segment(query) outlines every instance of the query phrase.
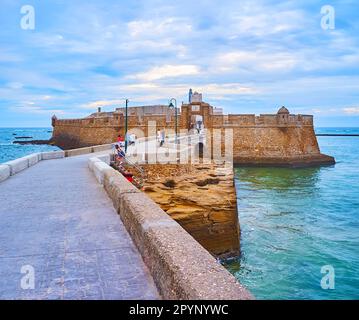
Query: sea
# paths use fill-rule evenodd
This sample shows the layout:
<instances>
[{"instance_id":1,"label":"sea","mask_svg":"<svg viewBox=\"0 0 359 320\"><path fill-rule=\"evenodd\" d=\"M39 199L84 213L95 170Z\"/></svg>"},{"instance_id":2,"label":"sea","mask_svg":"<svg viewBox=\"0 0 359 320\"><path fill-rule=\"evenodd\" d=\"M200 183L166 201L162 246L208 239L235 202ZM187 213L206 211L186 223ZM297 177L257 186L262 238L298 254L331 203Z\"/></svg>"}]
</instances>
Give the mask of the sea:
<instances>
[{"instance_id":1,"label":"sea","mask_svg":"<svg viewBox=\"0 0 359 320\"><path fill-rule=\"evenodd\" d=\"M225 267L245 286L250 290L257 299L311 299L315 300L330 299L359 299L359 137L318 137L321 152L336 157L337 164L323 167L297 169L275 168L239 168L235 171L239 218L241 227L241 256L237 259L224 262ZM359 134L359 128L317 128L315 132L325 134Z\"/></svg>"},{"instance_id":2,"label":"sea","mask_svg":"<svg viewBox=\"0 0 359 320\"><path fill-rule=\"evenodd\" d=\"M33 153L51 151L60 149L54 146L44 145L22 145L14 144L14 141L19 140L47 140L51 138L52 134L52 128L0 128L0 163L2 163L22 157ZM32 137L25 139L15 139L22 137Z\"/></svg>"},{"instance_id":3,"label":"sea","mask_svg":"<svg viewBox=\"0 0 359 320\"><path fill-rule=\"evenodd\" d=\"M322 153L336 157L336 165L311 168L296 169L280 168L237 168L235 171L239 218L241 227L241 254L239 258L223 262L224 266L245 286L250 290L257 299L359 299L359 137L317 137ZM57 150L57 147L42 145L14 145L15 137L28 136L38 140L50 139L52 128L0 128L0 164L35 152ZM317 128L316 133L349 134L359 134L359 128Z\"/></svg>"}]
</instances>

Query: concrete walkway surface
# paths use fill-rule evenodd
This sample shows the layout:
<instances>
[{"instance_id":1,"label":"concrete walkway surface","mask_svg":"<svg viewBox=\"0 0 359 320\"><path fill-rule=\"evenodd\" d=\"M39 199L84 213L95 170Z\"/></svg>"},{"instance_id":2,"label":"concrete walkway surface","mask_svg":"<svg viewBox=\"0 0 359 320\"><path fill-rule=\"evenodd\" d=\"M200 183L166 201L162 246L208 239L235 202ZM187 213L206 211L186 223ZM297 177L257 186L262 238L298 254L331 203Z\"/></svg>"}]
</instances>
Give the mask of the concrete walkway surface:
<instances>
[{"instance_id":1,"label":"concrete walkway surface","mask_svg":"<svg viewBox=\"0 0 359 320\"><path fill-rule=\"evenodd\" d=\"M149 272L102 186L100 186L87 168L87 159L97 154L88 155L41 162L1 183L0 184L0 299L159 299L159 295ZM32 271L34 271L34 289L32 289Z\"/></svg>"}]
</instances>

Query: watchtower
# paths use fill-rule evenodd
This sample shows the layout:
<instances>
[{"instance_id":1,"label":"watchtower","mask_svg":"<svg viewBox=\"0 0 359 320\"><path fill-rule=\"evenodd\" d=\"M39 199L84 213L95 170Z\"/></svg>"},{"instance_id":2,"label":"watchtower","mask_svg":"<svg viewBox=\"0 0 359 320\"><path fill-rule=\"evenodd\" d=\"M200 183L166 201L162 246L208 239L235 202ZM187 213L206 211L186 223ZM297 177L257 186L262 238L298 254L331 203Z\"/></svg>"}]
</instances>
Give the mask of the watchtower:
<instances>
[{"instance_id":1,"label":"watchtower","mask_svg":"<svg viewBox=\"0 0 359 320\"><path fill-rule=\"evenodd\" d=\"M186 130L207 128L211 127L211 117L213 114L213 107L209 104L202 101L202 94L195 92L191 95L191 102L187 104L182 104L181 111L181 116L180 125L182 129L188 129Z\"/></svg>"},{"instance_id":2,"label":"watchtower","mask_svg":"<svg viewBox=\"0 0 359 320\"><path fill-rule=\"evenodd\" d=\"M280 108L277 113L277 122L280 124L287 124L289 121L289 117L290 113L288 109L284 106Z\"/></svg>"}]
</instances>

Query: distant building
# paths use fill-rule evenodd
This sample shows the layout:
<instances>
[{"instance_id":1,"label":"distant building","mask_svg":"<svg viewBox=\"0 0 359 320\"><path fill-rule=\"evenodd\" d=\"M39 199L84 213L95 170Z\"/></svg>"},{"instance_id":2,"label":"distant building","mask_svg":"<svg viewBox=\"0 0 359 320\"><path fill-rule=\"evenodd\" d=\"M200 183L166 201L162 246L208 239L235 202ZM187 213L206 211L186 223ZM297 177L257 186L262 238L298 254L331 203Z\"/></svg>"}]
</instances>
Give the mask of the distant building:
<instances>
[{"instance_id":1,"label":"distant building","mask_svg":"<svg viewBox=\"0 0 359 320\"><path fill-rule=\"evenodd\" d=\"M197 92L194 92L192 95L190 104L191 103L199 103L203 102L202 99L202 94Z\"/></svg>"}]
</instances>

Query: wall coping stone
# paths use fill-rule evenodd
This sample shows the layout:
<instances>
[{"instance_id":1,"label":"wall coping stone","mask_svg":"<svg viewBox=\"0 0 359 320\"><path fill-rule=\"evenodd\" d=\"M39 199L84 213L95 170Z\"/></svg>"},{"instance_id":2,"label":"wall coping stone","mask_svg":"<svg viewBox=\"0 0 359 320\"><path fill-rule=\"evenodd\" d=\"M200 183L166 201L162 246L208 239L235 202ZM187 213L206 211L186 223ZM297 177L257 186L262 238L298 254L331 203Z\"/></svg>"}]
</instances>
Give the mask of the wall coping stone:
<instances>
[{"instance_id":1,"label":"wall coping stone","mask_svg":"<svg viewBox=\"0 0 359 320\"><path fill-rule=\"evenodd\" d=\"M1 182L7 179L11 176L16 174L34 165L43 160L48 160L59 159L64 158L69 151L72 151L72 156L76 155L85 154L80 151L76 151L80 154L77 154L75 151L79 149L73 149L75 150L61 151L51 151L47 152L35 153L13 160L7 162L0 165L0 182ZM112 148L112 144L105 145L100 145L87 148L88 153L99 152L109 150ZM99 161L104 161L102 162L110 164L110 154L99 156Z\"/></svg>"},{"instance_id":2,"label":"wall coping stone","mask_svg":"<svg viewBox=\"0 0 359 320\"><path fill-rule=\"evenodd\" d=\"M19 158L5 163L3 164L6 165L10 167L11 171L11 176L12 176L28 168L29 166L28 156L26 157Z\"/></svg>"},{"instance_id":3,"label":"wall coping stone","mask_svg":"<svg viewBox=\"0 0 359 320\"><path fill-rule=\"evenodd\" d=\"M118 172L110 167L104 170L104 187L112 201L122 220L143 258L152 275L160 293L164 299L223 300L244 300L255 298L204 248L174 220L170 217L151 199L135 187L124 177ZM96 165L98 162L91 158L90 160Z\"/></svg>"},{"instance_id":4,"label":"wall coping stone","mask_svg":"<svg viewBox=\"0 0 359 320\"><path fill-rule=\"evenodd\" d=\"M1 164L0 165L0 182L1 182L7 179L11 176L11 169L9 165Z\"/></svg>"}]
</instances>

